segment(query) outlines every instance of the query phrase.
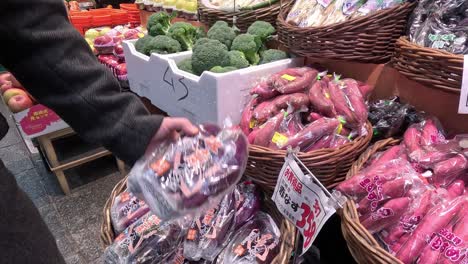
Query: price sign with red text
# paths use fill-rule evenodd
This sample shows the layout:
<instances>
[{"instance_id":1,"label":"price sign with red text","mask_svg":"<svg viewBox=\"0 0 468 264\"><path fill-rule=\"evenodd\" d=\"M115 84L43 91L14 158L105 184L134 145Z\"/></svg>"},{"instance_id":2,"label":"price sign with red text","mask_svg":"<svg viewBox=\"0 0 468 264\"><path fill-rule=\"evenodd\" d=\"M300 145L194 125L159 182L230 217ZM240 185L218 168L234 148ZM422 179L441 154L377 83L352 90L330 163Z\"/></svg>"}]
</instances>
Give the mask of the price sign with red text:
<instances>
[{"instance_id":1,"label":"price sign with red text","mask_svg":"<svg viewBox=\"0 0 468 264\"><path fill-rule=\"evenodd\" d=\"M280 212L296 226L303 236L303 245L302 252L305 253L311 246L323 226L326 222L335 212L335 208L331 206L330 199L319 186L314 183L309 176L304 175L304 174L295 160L288 157L280 173L272 198Z\"/></svg>"}]
</instances>

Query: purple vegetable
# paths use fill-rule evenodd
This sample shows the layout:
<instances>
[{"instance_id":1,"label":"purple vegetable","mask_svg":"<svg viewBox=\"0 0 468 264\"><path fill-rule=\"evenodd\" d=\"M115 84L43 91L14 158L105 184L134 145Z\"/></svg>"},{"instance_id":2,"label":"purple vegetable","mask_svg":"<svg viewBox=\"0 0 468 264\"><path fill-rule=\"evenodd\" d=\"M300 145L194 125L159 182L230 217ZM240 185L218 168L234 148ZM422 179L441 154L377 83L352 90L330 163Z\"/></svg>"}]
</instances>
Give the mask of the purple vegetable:
<instances>
[{"instance_id":1,"label":"purple vegetable","mask_svg":"<svg viewBox=\"0 0 468 264\"><path fill-rule=\"evenodd\" d=\"M262 212L258 212L255 217L238 230L233 238L219 257L223 259L223 263L237 264L256 263L270 263L275 258L279 251L280 243L280 231L274 221L269 215Z\"/></svg>"},{"instance_id":2,"label":"purple vegetable","mask_svg":"<svg viewBox=\"0 0 468 264\"><path fill-rule=\"evenodd\" d=\"M260 207L260 194L259 190L257 186L251 182L246 181L237 185L234 193L235 195L236 208L235 219L235 223L236 229L240 227L248 221L253 215L259 211Z\"/></svg>"},{"instance_id":3,"label":"purple vegetable","mask_svg":"<svg viewBox=\"0 0 468 264\"><path fill-rule=\"evenodd\" d=\"M187 259L197 261L202 258L208 260L213 261L222 250L228 241L230 231L232 230L235 214L235 208L234 191L230 194L225 196L225 198L216 206L210 209L203 215L192 222L188 230L184 243L184 255Z\"/></svg>"},{"instance_id":4,"label":"purple vegetable","mask_svg":"<svg viewBox=\"0 0 468 264\"><path fill-rule=\"evenodd\" d=\"M125 191L118 195L115 199L112 205L111 210L111 216L112 222L114 229L117 234L121 233L123 230L136 221L142 216L148 212L149 210L148 206L146 205L144 201L140 200L127 191Z\"/></svg>"},{"instance_id":5,"label":"purple vegetable","mask_svg":"<svg viewBox=\"0 0 468 264\"><path fill-rule=\"evenodd\" d=\"M150 263L158 263L163 259L173 253L181 239L182 231L181 227L175 222L166 222L162 221L155 215L149 212L130 226L114 240L113 244L108 247L105 252L105 263L133 263L137 264Z\"/></svg>"},{"instance_id":6,"label":"purple vegetable","mask_svg":"<svg viewBox=\"0 0 468 264\"><path fill-rule=\"evenodd\" d=\"M173 143L167 145L167 147L153 150L151 155L145 160L140 160L131 171L128 180L128 187L131 192L146 202L151 210L163 220L171 219L194 213L208 208L211 204L219 202L223 195L230 191L240 179L246 167L248 152L247 148L248 144L247 139L240 129L227 128L222 130L214 125L201 125L199 135L192 137L184 137Z\"/></svg>"}]
</instances>

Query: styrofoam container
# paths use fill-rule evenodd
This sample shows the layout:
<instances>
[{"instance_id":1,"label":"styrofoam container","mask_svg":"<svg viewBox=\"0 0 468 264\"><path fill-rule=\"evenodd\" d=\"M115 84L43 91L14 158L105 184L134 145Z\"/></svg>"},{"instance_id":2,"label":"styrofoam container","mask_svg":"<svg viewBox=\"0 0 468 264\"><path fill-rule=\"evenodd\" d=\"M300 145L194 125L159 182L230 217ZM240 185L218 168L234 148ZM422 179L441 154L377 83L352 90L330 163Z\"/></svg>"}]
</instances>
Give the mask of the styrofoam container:
<instances>
[{"instance_id":1,"label":"styrofoam container","mask_svg":"<svg viewBox=\"0 0 468 264\"><path fill-rule=\"evenodd\" d=\"M185 117L196 123L202 123L209 122L221 125L226 118L230 118L236 125L240 120L241 112L248 98L249 91L260 79L290 67L303 66L303 58L287 59L266 64L246 68L222 74L209 72L204 72L200 77L178 69L176 64L182 60L191 56L191 51L167 55L152 54L148 56L136 51L134 45L135 39L123 43L125 58L127 64L128 78L131 90L140 96L148 98L154 105L165 112L170 116Z\"/></svg>"}]
</instances>

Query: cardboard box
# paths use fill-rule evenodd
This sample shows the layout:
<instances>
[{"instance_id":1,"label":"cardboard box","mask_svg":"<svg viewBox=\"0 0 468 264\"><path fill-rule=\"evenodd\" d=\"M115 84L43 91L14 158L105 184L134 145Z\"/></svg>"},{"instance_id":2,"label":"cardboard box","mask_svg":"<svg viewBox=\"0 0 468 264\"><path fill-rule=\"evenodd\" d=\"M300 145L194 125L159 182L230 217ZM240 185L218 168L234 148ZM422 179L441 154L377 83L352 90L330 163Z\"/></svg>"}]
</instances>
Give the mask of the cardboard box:
<instances>
[{"instance_id":1,"label":"cardboard box","mask_svg":"<svg viewBox=\"0 0 468 264\"><path fill-rule=\"evenodd\" d=\"M50 109L41 104L37 104L28 109L15 114L13 114L14 119L18 128L25 139L30 139L69 127L57 114Z\"/></svg>"},{"instance_id":2,"label":"cardboard box","mask_svg":"<svg viewBox=\"0 0 468 264\"><path fill-rule=\"evenodd\" d=\"M262 78L287 68L303 65L303 58L287 59L221 74L204 72L200 77L178 69L176 63L191 56L191 51L167 55L154 54L147 56L136 51L132 41L124 41L123 45L127 66L130 89L140 96L148 98L153 105L165 112L170 116L185 117L196 123L212 122L222 126L224 120L229 117L235 124L240 121L241 112L247 100L250 88Z\"/></svg>"}]
</instances>

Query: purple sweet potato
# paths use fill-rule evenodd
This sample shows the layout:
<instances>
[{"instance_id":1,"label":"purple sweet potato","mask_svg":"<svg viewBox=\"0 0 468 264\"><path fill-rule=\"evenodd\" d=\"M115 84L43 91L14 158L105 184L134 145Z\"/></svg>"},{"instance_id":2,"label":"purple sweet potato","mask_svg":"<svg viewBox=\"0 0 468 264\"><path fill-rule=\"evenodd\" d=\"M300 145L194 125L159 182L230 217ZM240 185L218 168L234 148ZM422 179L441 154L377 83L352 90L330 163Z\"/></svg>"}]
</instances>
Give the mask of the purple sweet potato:
<instances>
[{"instance_id":1,"label":"purple sweet potato","mask_svg":"<svg viewBox=\"0 0 468 264\"><path fill-rule=\"evenodd\" d=\"M292 94L282 95L277 97L272 100L263 102L256 107L253 112L253 117L261 123L267 121L270 117L274 116L282 110L286 110L288 107L292 107L294 110L298 110L303 107L307 107L309 103L308 97L303 93L294 93Z\"/></svg>"},{"instance_id":2,"label":"purple sweet potato","mask_svg":"<svg viewBox=\"0 0 468 264\"><path fill-rule=\"evenodd\" d=\"M261 206L261 199L260 192L257 186L251 182L246 181L237 185L234 193L235 197L235 207L236 211L235 216L235 225L236 229L240 227L253 217L259 210Z\"/></svg>"}]
</instances>

